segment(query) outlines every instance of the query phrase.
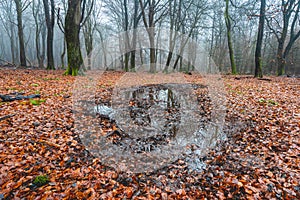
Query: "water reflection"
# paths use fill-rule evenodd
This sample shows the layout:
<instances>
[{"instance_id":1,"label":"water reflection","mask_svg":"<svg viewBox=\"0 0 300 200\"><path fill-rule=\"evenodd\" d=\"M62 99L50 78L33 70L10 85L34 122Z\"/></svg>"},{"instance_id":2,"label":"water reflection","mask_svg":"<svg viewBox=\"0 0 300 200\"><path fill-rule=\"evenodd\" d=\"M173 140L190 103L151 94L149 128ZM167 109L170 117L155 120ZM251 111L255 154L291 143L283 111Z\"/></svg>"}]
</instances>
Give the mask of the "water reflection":
<instances>
[{"instance_id":1,"label":"water reflection","mask_svg":"<svg viewBox=\"0 0 300 200\"><path fill-rule=\"evenodd\" d=\"M199 158L204 155L207 150L215 145L220 138L221 133L219 127L210 121L210 115L209 108L210 100L205 94L197 101L197 96L193 95L195 88L188 84L167 84L163 85L150 85L137 87L123 88L116 89L113 95L112 104L108 105L101 104L93 107L93 112L102 119L108 120L109 124L116 123L118 130L113 129L105 134L100 133L97 136L84 139L94 154L95 154L106 160L107 164L110 164L115 167L122 165L131 170L151 168L158 168L177 159L178 157L183 156L191 169L202 169L204 166ZM192 152L188 151L191 145L197 146L197 150Z\"/></svg>"},{"instance_id":2,"label":"water reflection","mask_svg":"<svg viewBox=\"0 0 300 200\"><path fill-rule=\"evenodd\" d=\"M132 136L132 137L144 135L144 137L148 137L159 134L164 134L168 137L174 137L178 130L178 126L180 122L180 115L179 111L180 107L180 103L178 101L176 96L171 89L164 86L153 86L141 87L135 90L125 91L125 99L127 99L129 104L127 108L121 110L122 113L128 116L126 123L121 124L128 130L128 134Z\"/></svg>"}]
</instances>

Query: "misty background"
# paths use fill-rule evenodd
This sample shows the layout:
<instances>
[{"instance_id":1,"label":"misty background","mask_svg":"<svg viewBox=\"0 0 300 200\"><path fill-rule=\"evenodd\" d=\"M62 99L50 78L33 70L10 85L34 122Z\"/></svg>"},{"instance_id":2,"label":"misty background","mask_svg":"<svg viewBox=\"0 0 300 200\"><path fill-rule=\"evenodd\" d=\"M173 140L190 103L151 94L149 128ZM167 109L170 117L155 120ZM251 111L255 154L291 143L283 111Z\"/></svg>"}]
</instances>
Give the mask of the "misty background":
<instances>
[{"instance_id":1,"label":"misty background","mask_svg":"<svg viewBox=\"0 0 300 200\"><path fill-rule=\"evenodd\" d=\"M177 42L175 31L189 35L193 40L198 41L222 72L227 74L231 72L231 64L228 49L228 33L231 34L237 71L241 74L254 74L255 66L255 51L258 31L261 1L251 0L247 1L227 0L223 1L215 0L119 0L82 0L82 12L85 12L80 31L80 45L84 59L90 51L99 46L102 53L101 63L105 64L105 49L108 42L106 39L121 32L147 26L152 27L149 15L153 12L153 24L158 32L159 28L174 30L170 35L170 49L173 42ZM20 65L20 49L18 23L18 12L21 12L25 51L27 66L34 67L47 68L47 28L45 10L45 2L51 8L51 1L45 0L0 0L0 65ZM282 46L283 50L283 58L285 73L291 75L300 74L300 42L298 38L300 34L299 1L291 0L286 1L268 0L266 4L262 49L262 69L264 74L277 74L277 70L279 59L278 49ZM64 69L67 65L67 59L64 26L68 4L68 0L53 0L54 6L53 53L55 69ZM173 55L169 60L170 53L158 50L155 54L157 59L172 66L177 65L180 69L188 65L184 59ZM150 60L150 49L141 49L133 59L137 66ZM108 68L126 68L126 63L132 64L130 55L125 55ZM224 14L227 2L229 7L230 27L226 26ZM16 8L18 2L21 6L21 10ZM143 13L147 17L148 23L143 17ZM286 47L291 49L285 53Z\"/></svg>"}]
</instances>

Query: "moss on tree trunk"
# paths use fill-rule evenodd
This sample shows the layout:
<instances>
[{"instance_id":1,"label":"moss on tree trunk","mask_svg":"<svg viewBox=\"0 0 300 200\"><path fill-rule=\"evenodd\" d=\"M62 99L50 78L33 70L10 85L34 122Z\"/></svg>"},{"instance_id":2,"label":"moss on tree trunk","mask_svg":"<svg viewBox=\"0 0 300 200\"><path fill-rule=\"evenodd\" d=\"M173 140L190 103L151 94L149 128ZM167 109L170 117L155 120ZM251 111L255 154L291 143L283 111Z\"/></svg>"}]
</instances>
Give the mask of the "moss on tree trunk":
<instances>
[{"instance_id":1,"label":"moss on tree trunk","mask_svg":"<svg viewBox=\"0 0 300 200\"><path fill-rule=\"evenodd\" d=\"M81 15L81 0L71 0L73 1L68 1L68 9L67 14L65 20L65 33L67 48L68 64L67 69L65 73L67 75L77 76L81 66L83 65L83 60L80 48L80 40L79 35L80 31Z\"/></svg>"}]
</instances>

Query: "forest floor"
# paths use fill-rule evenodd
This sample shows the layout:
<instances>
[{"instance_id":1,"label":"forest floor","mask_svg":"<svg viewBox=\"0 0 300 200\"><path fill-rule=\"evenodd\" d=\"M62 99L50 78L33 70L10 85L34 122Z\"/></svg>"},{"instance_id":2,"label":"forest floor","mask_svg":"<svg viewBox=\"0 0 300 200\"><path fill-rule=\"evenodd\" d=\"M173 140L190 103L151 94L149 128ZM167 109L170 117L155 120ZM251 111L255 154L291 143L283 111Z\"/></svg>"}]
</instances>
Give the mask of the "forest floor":
<instances>
[{"instance_id":1,"label":"forest floor","mask_svg":"<svg viewBox=\"0 0 300 200\"><path fill-rule=\"evenodd\" d=\"M64 76L62 71L24 70L0 70L0 95L27 95L38 94L41 98L18 100L8 102L0 101L0 199L206 199L300 199L300 79L290 78L267 77L268 79L260 80L243 76L224 76L224 83L227 94L227 108L226 125L227 140L220 142L217 148L210 150L202 160L206 163L206 167L199 171L190 170L183 160L178 160L166 167L151 173L142 173L136 174L120 173L102 163L100 158L93 157L87 150L74 130L72 95L74 77ZM104 78L99 81L99 93L109 95L117 80L123 75L119 72L105 72ZM190 82L201 83L201 77L194 75L185 75Z\"/></svg>"}]
</instances>

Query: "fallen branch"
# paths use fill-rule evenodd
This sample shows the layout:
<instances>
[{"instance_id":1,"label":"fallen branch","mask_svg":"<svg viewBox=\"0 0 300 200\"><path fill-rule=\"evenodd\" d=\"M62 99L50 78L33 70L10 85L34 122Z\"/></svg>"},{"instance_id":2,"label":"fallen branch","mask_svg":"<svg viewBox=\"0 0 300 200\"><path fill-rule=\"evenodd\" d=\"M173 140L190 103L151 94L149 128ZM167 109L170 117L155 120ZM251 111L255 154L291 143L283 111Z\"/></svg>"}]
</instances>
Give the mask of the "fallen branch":
<instances>
[{"instance_id":1,"label":"fallen branch","mask_svg":"<svg viewBox=\"0 0 300 200\"><path fill-rule=\"evenodd\" d=\"M0 58L0 61L2 61L10 65L15 66L16 66L16 64L9 62Z\"/></svg>"},{"instance_id":2,"label":"fallen branch","mask_svg":"<svg viewBox=\"0 0 300 200\"><path fill-rule=\"evenodd\" d=\"M271 82L273 80L266 78L258 78L258 80Z\"/></svg>"},{"instance_id":3,"label":"fallen branch","mask_svg":"<svg viewBox=\"0 0 300 200\"><path fill-rule=\"evenodd\" d=\"M22 100L35 98L39 98L42 97L38 94L33 95L26 96L20 95L15 96L7 95L0 95L0 99L1 98L3 102L9 102L17 100Z\"/></svg>"},{"instance_id":4,"label":"fallen branch","mask_svg":"<svg viewBox=\"0 0 300 200\"><path fill-rule=\"evenodd\" d=\"M10 114L2 117L0 117L0 121L5 120L12 117L16 115L17 114Z\"/></svg>"},{"instance_id":5,"label":"fallen branch","mask_svg":"<svg viewBox=\"0 0 300 200\"><path fill-rule=\"evenodd\" d=\"M243 76L241 77L234 77L235 80L250 79L254 79L253 78L252 76Z\"/></svg>"}]
</instances>

